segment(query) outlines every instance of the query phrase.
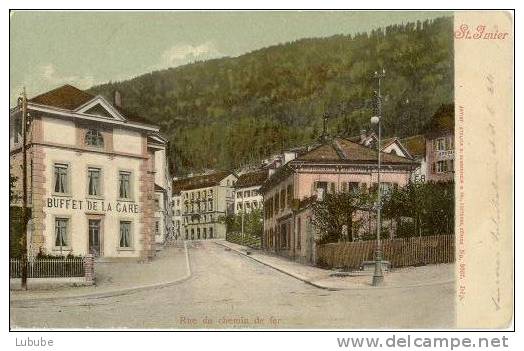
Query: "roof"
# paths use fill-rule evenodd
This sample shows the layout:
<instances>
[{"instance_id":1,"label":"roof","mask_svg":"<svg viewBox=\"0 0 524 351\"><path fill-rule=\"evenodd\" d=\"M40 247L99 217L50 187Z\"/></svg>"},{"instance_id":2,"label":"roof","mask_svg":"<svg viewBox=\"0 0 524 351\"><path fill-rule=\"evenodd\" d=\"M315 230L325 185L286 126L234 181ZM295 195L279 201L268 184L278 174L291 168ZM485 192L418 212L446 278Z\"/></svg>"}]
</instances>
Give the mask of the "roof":
<instances>
[{"instance_id":1,"label":"roof","mask_svg":"<svg viewBox=\"0 0 524 351\"><path fill-rule=\"evenodd\" d=\"M161 186L155 183L154 188L156 193L157 192L165 192L166 190Z\"/></svg>"},{"instance_id":2,"label":"roof","mask_svg":"<svg viewBox=\"0 0 524 351\"><path fill-rule=\"evenodd\" d=\"M67 84L39 95L30 99L29 102L73 111L90 101L96 98L96 96ZM113 104L112 106L129 121L139 123L152 125L152 122L145 118Z\"/></svg>"},{"instance_id":3,"label":"roof","mask_svg":"<svg viewBox=\"0 0 524 351\"><path fill-rule=\"evenodd\" d=\"M309 152L297 158L295 161L301 161L325 163L333 162L342 163L376 163L378 156L375 150L344 138L338 137L313 149ZM382 152L382 164L412 164L412 161L403 157Z\"/></svg>"},{"instance_id":4,"label":"roof","mask_svg":"<svg viewBox=\"0 0 524 351\"><path fill-rule=\"evenodd\" d=\"M29 102L49 106L70 110L74 110L83 105L94 98L95 96L70 85L64 85L57 88L29 99Z\"/></svg>"},{"instance_id":5,"label":"roof","mask_svg":"<svg viewBox=\"0 0 524 351\"><path fill-rule=\"evenodd\" d=\"M218 185L222 179L223 179L233 173L226 171L219 171L213 173L191 177L180 179L173 181L172 193L175 194L179 193L184 190L189 190L209 187Z\"/></svg>"},{"instance_id":6,"label":"roof","mask_svg":"<svg viewBox=\"0 0 524 351\"><path fill-rule=\"evenodd\" d=\"M424 136L425 135L414 135L416 136L412 136L401 139L401 142L406 148L411 155L415 157L418 156L425 156L426 152L426 140Z\"/></svg>"},{"instance_id":7,"label":"roof","mask_svg":"<svg viewBox=\"0 0 524 351\"><path fill-rule=\"evenodd\" d=\"M263 169L265 170L261 170L253 172L245 173L239 176L239 177L235 185L235 188L249 187L262 185L267 178L268 178L268 174L269 174L267 169Z\"/></svg>"},{"instance_id":8,"label":"roof","mask_svg":"<svg viewBox=\"0 0 524 351\"><path fill-rule=\"evenodd\" d=\"M377 151L373 149L341 137L336 137L317 146L308 152L280 167L265 181L260 190L263 194L265 192L294 172L295 166L306 164L315 165L330 164L334 163L344 165L357 165L368 164L372 166L376 166L378 155ZM410 159L387 153L381 151L381 156L382 165L410 166L418 163Z\"/></svg>"}]
</instances>

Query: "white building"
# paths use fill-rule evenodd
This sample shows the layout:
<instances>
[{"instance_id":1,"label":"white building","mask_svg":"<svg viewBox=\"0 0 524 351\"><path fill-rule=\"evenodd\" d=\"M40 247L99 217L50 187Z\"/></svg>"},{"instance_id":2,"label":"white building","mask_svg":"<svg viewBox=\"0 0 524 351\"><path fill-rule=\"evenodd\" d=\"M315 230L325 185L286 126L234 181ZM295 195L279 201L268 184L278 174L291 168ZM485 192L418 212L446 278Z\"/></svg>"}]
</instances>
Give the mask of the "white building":
<instances>
[{"instance_id":1,"label":"white building","mask_svg":"<svg viewBox=\"0 0 524 351\"><path fill-rule=\"evenodd\" d=\"M406 148L409 152L411 156L420 166L415 169L412 174L412 181L420 182L424 182L428 180L428 174L426 154L426 139L424 135L417 135L401 139L401 142Z\"/></svg>"},{"instance_id":2,"label":"white building","mask_svg":"<svg viewBox=\"0 0 524 351\"><path fill-rule=\"evenodd\" d=\"M172 224L174 239L178 240L183 238L182 233L184 232L183 223L183 202L182 198L181 189L176 189L173 187L172 197L171 202L172 203L171 207L172 211Z\"/></svg>"},{"instance_id":3,"label":"white building","mask_svg":"<svg viewBox=\"0 0 524 351\"><path fill-rule=\"evenodd\" d=\"M221 171L177 180L173 181L173 192L181 201L181 215L182 219L181 230L182 237L186 240L192 240L225 238L226 232L226 225L220 218L234 212L234 185L237 180L237 176L231 172L225 171Z\"/></svg>"},{"instance_id":4,"label":"white building","mask_svg":"<svg viewBox=\"0 0 524 351\"><path fill-rule=\"evenodd\" d=\"M268 177L269 172L268 168L256 171L247 173L240 175L235 185L235 197L234 212L235 214L248 213L255 209L263 209L263 198L259 191L260 188L264 182Z\"/></svg>"},{"instance_id":5,"label":"white building","mask_svg":"<svg viewBox=\"0 0 524 351\"><path fill-rule=\"evenodd\" d=\"M173 238L172 213L171 208L172 200L171 202L172 184L171 177L166 152L167 144L165 149L155 152L155 200L155 241L157 245L157 249L161 249L168 238ZM155 141L159 143L163 141L156 137L152 137L152 142Z\"/></svg>"},{"instance_id":6,"label":"white building","mask_svg":"<svg viewBox=\"0 0 524 351\"><path fill-rule=\"evenodd\" d=\"M155 157L156 153L165 151L166 142L159 134L159 128L143 118L124 111L119 104L119 95L115 95L115 106L100 96L94 96L69 85L65 85L30 99L27 104L31 122L28 132L28 190L32 215L32 227L28 242L30 252L58 255L70 254L81 255L91 254L111 258L131 258L149 261L155 254L155 181L159 164L166 162ZM22 188L21 169L22 160L21 109L20 105L10 110L10 161L13 174L17 177L16 190L20 193Z\"/></svg>"}]
</instances>

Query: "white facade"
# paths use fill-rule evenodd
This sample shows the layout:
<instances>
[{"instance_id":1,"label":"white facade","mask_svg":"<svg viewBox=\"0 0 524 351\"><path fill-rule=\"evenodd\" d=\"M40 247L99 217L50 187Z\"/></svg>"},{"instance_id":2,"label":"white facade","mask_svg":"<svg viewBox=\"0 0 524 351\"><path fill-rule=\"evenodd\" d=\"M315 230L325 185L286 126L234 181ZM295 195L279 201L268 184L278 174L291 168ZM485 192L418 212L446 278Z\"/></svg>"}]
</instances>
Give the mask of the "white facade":
<instances>
[{"instance_id":1,"label":"white facade","mask_svg":"<svg viewBox=\"0 0 524 351\"><path fill-rule=\"evenodd\" d=\"M256 186L237 188L235 190L235 196L234 213L237 214L246 213L250 213L254 209L262 209L263 205L263 196L259 193L260 185Z\"/></svg>"},{"instance_id":2,"label":"white facade","mask_svg":"<svg viewBox=\"0 0 524 351\"><path fill-rule=\"evenodd\" d=\"M172 213L172 223L173 233L175 240L182 239L183 227L183 203L181 193L177 193L172 195L172 201L171 199L172 207L171 205Z\"/></svg>"},{"instance_id":3,"label":"white facade","mask_svg":"<svg viewBox=\"0 0 524 351\"><path fill-rule=\"evenodd\" d=\"M213 175L206 175L183 179L178 181L187 183L187 187L180 190L180 210L181 216L176 216L177 211L174 218L181 218L180 234L184 240L224 239L226 234L226 228L225 224L221 219L228 214L233 213L234 199L234 185L237 179L236 175L228 173L200 187L196 187L195 183L198 184L198 180L207 177L213 177Z\"/></svg>"},{"instance_id":4,"label":"white facade","mask_svg":"<svg viewBox=\"0 0 524 351\"><path fill-rule=\"evenodd\" d=\"M28 133L27 153L28 167L28 188L32 217L32 229L28 241L30 252L57 255L75 254L80 255L92 254L96 256L111 258L131 258L147 260L154 256L155 239L155 164L166 162L156 161L155 153L165 149L165 142L155 126L126 119L102 97L96 97L70 86L64 86L30 100L26 105L32 120ZM14 127L10 132L10 161L13 166L12 171L18 179L15 190L21 194L22 137ZM18 107L11 111L10 118L13 125L19 124L22 110ZM90 113L91 110L83 111L86 101L91 106L105 111L103 116ZM65 103L70 105L78 104L79 108L68 110L61 106ZM43 105L41 101L50 101L49 105Z\"/></svg>"}]
</instances>

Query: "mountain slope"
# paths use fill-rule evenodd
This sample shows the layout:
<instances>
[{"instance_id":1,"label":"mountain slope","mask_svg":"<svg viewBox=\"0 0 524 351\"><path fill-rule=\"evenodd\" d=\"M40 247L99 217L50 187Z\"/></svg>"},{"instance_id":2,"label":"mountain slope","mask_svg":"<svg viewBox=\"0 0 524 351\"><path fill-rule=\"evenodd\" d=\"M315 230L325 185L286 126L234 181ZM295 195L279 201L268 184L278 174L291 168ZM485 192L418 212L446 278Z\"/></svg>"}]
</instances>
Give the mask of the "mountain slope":
<instances>
[{"instance_id":1,"label":"mountain slope","mask_svg":"<svg viewBox=\"0 0 524 351\"><path fill-rule=\"evenodd\" d=\"M329 113L329 131L333 134L357 134L361 128L369 128L369 118L373 113L370 101L376 88L373 72L383 67L388 71L382 83L384 127L385 135L407 136L423 132L427 122L440 105L453 102L453 18L440 18L435 20L391 26L378 30L353 36L340 35L327 38L305 39L261 49L235 58L222 58L149 73L123 82L109 83L94 87L89 91L110 97L115 89L121 91L125 108L150 119L161 126L163 132L171 141L170 155L176 166L177 174L208 168L233 168L259 159L283 148L304 144L318 137L322 129L322 114Z\"/></svg>"}]
</instances>

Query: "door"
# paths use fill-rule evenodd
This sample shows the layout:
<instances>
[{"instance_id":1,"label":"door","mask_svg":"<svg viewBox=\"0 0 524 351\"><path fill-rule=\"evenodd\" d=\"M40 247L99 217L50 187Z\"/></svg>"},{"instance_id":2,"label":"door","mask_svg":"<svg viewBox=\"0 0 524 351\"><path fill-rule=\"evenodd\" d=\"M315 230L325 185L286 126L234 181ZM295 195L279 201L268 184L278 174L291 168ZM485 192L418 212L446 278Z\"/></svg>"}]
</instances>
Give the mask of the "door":
<instances>
[{"instance_id":1,"label":"door","mask_svg":"<svg viewBox=\"0 0 524 351\"><path fill-rule=\"evenodd\" d=\"M100 220L96 220L90 219L89 222L89 253L96 257L100 256Z\"/></svg>"}]
</instances>

